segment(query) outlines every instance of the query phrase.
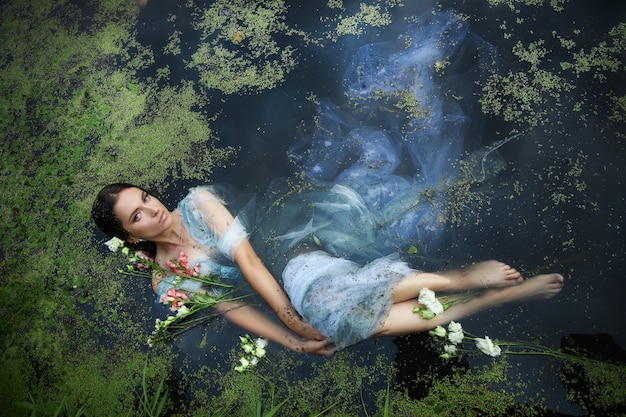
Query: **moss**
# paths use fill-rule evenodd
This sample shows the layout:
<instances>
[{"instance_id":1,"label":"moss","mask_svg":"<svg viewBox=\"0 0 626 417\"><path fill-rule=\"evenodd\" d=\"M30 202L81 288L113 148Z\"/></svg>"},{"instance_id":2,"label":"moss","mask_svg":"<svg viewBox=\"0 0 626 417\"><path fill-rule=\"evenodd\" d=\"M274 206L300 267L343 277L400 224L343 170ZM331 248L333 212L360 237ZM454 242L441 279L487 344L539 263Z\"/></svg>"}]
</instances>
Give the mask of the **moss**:
<instances>
[{"instance_id":1,"label":"moss","mask_svg":"<svg viewBox=\"0 0 626 417\"><path fill-rule=\"evenodd\" d=\"M335 42L344 36L359 36L365 33L368 28L376 27L380 28L391 24L392 20L392 10L403 5L401 0L377 0L370 3L360 2L358 5L358 10L344 7L343 2L328 2L328 8L335 10L340 10L340 13L323 18L323 21L332 29L325 33L324 37Z\"/></svg>"},{"instance_id":2,"label":"moss","mask_svg":"<svg viewBox=\"0 0 626 417\"><path fill-rule=\"evenodd\" d=\"M285 43L281 38L299 33L284 22L287 8L283 1L263 1L237 0L235 1L216 1L207 8L196 11L195 27L200 34L199 48L193 53L192 58L187 67L198 71L201 83L205 88L220 90L226 94L241 93L253 93L273 88L283 82L286 76L298 63L295 47Z\"/></svg>"},{"instance_id":3,"label":"moss","mask_svg":"<svg viewBox=\"0 0 626 417\"><path fill-rule=\"evenodd\" d=\"M368 5L361 2L359 11L353 15L343 19L337 24L336 32L338 36L348 35L359 35L363 33L363 26L371 26L378 27L385 26L391 23L391 19L389 13L381 9L380 5Z\"/></svg>"},{"instance_id":4,"label":"moss","mask_svg":"<svg viewBox=\"0 0 626 417\"><path fill-rule=\"evenodd\" d=\"M484 113L501 116L505 121L514 121L532 126L544 125L550 121L547 108L555 102L560 103L563 94L572 91L574 86L564 78L549 71L537 69L529 73L523 72L510 72L506 75L493 74L488 80L484 88L480 101Z\"/></svg>"},{"instance_id":5,"label":"moss","mask_svg":"<svg viewBox=\"0 0 626 417\"><path fill-rule=\"evenodd\" d=\"M625 364L620 364L589 360L591 361L576 361L566 362L561 370L562 376L565 380L568 400L578 403L591 415L601 415L614 416L621 415L620 411L626 407L626 368Z\"/></svg>"},{"instance_id":6,"label":"moss","mask_svg":"<svg viewBox=\"0 0 626 417\"><path fill-rule=\"evenodd\" d=\"M547 2L544 0L487 0L490 6L494 7L501 5L506 5L513 11L519 14L521 6L532 7L542 6L547 3L549 4L552 9L558 12L564 11L564 5L570 1L568 0L551 0Z\"/></svg>"}]
</instances>

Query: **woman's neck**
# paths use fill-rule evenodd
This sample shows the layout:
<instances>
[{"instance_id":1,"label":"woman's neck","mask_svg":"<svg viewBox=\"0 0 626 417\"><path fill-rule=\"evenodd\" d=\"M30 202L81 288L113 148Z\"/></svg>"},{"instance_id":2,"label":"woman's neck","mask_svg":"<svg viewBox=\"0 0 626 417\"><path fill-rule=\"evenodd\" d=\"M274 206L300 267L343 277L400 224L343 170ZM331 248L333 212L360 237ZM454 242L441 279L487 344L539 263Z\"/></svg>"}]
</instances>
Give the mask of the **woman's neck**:
<instances>
[{"instance_id":1,"label":"woman's neck","mask_svg":"<svg viewBox=\"0 0 626 417\"><path fill-rule=\"evenodd\" d=\"M172 226L164 232L162 236L155 240L157 248L157 254L161 253L165 254L178 253L183 245L186 234L186 230L183 224L183 221L178 210L171 211L172 217Z\"/></svg>"}]
</instances>

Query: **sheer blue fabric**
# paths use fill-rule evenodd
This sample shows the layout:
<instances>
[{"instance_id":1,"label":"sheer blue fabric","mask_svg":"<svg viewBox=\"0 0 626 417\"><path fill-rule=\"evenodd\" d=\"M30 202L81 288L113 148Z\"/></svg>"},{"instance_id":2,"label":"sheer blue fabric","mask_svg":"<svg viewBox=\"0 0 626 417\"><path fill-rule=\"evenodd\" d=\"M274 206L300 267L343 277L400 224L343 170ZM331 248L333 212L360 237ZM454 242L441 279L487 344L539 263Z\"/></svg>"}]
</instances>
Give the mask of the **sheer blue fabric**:
<instances>
[{"instance_id":1,"label":"sheer blue fabric","mask_svg":"<svg viewBox=\"0 0 626 417\"><path fill-rule=\"evenodd\" d=\"M370 253L388 254L409 243L418 247L421 253L431 253L443 244L447 235L447 195L452 185L460 180L459 160L465 151L475 151L481 139L482 119L474 99L477 86L497 65L495 48L470 31L467 23L451 13L425 13L397 40L363 46L354 56L341 82L341 96L346 100L341 107L327 100L320 103L316 125L312 135L304 141L294 145L289 152L295 168L308 180L319 186L324 183L343 185L355 191L368 211L363 227L376 224L372 243L367 241ZM488 159L488 174L493 175L500 167L496 153L492 153ZM350 242L345 249L330 252L344 257L356 243Z\"/></svg>"},{"instance_id":2,"label":"sheer blue fabric","mask_svg":"<svg viewBox=\"0 0 626 417\"><path fill-rule=\"evenodd\" d=\"M298 185L286 180L275 180L269 189L257 223L263 258L276 276L282 276L286 290L296 308L308 322L322 331L339 347L348 346L372 335L388 315L393 290L403 276L413 271L394 254L416 245L421 254L436 253L450 235L448 211L455 184L478 183L495 174L501 166L494 147L479 150L482 119L475 98L480 83L498 64L493 46L470 31L467 23L451 13L425 13L395 41L364 45L354 56L341 82L341 103L320 100L315 125L310 136L292 146L288 152L294 168L304 181ZM462 173L459 160L473 151L474 170L466 162Z\"/></svg>"},{"instance_id":3,"label":"sheer blue fabric","mask_svg":"<svg viewBox=\"0 0 626 417\"><path fill-rule=\"evenodd\" d=\"M394 286L405 276L414 271L395 256L380 258L364 266L360 266L356 263L342 258L334 257L323 251L315 251L297 256L288 263L283 274L285 290L289 295L293 304L303 317L308 320L340 348L355 344L370 336L383 324L391 307L390 288Z\"/></svg>"}]
</instances>

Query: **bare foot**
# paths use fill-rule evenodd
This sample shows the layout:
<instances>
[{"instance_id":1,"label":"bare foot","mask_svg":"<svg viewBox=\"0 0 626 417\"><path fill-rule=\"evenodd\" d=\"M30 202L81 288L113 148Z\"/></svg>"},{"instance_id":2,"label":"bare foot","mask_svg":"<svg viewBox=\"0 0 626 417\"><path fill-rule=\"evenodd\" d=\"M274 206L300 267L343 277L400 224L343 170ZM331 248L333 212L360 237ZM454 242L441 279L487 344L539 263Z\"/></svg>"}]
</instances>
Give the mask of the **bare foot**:
<instances>
[{"instance_id":1,"label":"bare foot","mask_svg":"<svg viewBox=\"0 0 626 417\"><path fill-rule=\"evenodd\" d=\"M501 288L516 285L522 283L523 279L518 271L505 263L494 260L489 260L472 265L461 269L455 275L459 283L458 290L493 288Z\"/></svg>"},{"instance_id":2,"label":"bare foot","mask_svg":"<svg viewBox=\"0 0 626 417\"><path fill-rule=\"evenodd\" d=\"M561 291L564 283L564 279L562 275L555 273L550 274L538 275L529 279L524 281L521 285L516 286L499 290L492 291L502 303L527 301L531 300L548 299L553 297Z\"/></svg>"}]
</instances>

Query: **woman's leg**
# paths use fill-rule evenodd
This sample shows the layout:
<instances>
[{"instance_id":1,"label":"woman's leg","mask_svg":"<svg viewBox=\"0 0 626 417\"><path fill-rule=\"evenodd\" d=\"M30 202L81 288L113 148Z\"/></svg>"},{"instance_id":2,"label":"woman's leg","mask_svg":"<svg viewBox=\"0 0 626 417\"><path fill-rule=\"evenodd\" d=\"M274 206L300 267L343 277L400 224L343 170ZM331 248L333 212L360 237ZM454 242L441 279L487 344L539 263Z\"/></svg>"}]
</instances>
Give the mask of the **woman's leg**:
<instances>
[{"instance_id":1,"label":"woman's leg","mask_svg":"<svg viewBox=\"0 0 626 417\"><path fill-rule=\"evenodd\" d=\"M425 319L412 311L418 304L416 300L404 301L394 304L389 315L381 327L374 336L393 336L426 331L455 320L459 320L472 314L508 303L539 299L550 299L561 291L564 280L560 274L547 274L534 277L525 281L521 284L500 289L489 290L465 303L455 304L447 310L431 319Z\"/></svg>"},{"instance_id":2,"label":"woman's leg","mask_svg":"<svg viewBox=\"0 0 626 417\"><path fill-rule=\"evenodd\" d=\"M508 265L498 261L492 260L481 262L465 268L433 273L417 273L406 276L396 287L393 294L394 303L411 300L417 297L421 289L428 288L433 291L459 292L471 289L490 288L500 288L520 284L523 280L519 272Z\"/></svg>"}]
</instances>

